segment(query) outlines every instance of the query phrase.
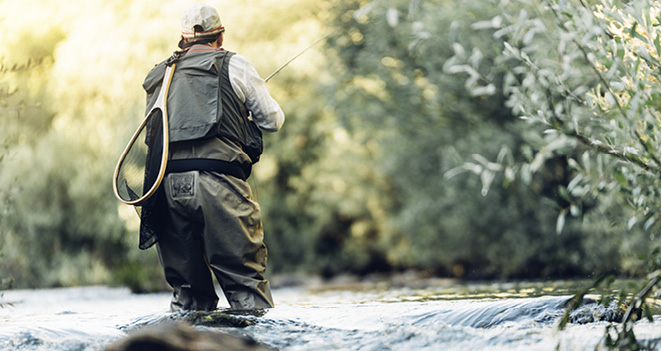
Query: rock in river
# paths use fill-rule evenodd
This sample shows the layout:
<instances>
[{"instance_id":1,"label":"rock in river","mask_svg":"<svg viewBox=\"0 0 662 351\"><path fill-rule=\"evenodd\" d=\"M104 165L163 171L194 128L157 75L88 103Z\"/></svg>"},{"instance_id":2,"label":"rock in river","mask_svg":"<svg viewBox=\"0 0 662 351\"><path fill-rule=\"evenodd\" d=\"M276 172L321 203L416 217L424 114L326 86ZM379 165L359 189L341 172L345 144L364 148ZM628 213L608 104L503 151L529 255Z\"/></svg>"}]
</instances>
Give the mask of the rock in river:
<instances>
[{"instance_id":1,"label":"rock in river","mask_svg":"<svg viewBox=\"0 0 662 351\"><path fill-rule=\"evenodd\" d=\"M257 343L253 340L230 335L224 333L220 331L204 330L197 329L184 322L173 322L169 323L161 323L144 327L131 332L125 337L109 345L104 349L107 351L141 351L148 350L171 351L216 351L220 350L227 351L273 351L273 349Z\"/></svg>"}]
</instances>

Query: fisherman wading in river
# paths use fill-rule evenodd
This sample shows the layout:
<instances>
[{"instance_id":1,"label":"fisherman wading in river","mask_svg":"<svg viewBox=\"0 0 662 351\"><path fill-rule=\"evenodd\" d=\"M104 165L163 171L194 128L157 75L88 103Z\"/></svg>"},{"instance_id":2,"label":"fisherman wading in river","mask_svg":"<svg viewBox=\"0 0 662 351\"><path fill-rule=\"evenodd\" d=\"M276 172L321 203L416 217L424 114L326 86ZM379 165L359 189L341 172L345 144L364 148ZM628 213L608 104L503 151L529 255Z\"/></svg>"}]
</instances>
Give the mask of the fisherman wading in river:
<instances>
[{"instance_id":1,"label":"fisherman wading in river","mask_svg":"<svg viewBox=\"0 0 662 351\"><path fill-rule=\"evenodd\" d=\"M141 218L141 249L156 244L158 255L167 281L174 289L170 310L215 310L219 298L215 292L211 272L216 277L232 309L260 309L274 306L268 281L264 277L267 261L267 250L264 241L259 204L253 199L251 189L246 181L253 163L257 162L262 151L261 131L277 132L285 121L282 110L266 89L265 82L245 58L222 48L225 30L215 8L198 3L184 11L181 18L182 33L179 46L182 50L153 68L142 85L147 93L147 110L154 104L163 81L167 63L177 62L166 99L169 128L169 152L166 174L147 215Z\"/></svg>"}]
</instances>

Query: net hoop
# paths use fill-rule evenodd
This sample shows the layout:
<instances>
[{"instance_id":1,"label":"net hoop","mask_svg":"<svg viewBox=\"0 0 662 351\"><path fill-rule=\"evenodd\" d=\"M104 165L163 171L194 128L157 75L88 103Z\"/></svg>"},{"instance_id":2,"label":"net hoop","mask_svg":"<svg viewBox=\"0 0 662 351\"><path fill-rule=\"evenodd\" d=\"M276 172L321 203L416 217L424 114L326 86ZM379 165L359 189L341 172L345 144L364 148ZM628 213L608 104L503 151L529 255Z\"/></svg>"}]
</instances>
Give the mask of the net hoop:
<instances>
[{"instance_id":1,"label":"net hoop","mask_svg":"<svg viewBox=\"0 0 662 351\"><path fill-rule=\"evenodd\" d=\"M156 192L165 175L169 149L169 132L167 112L167 97L173 74L174 74L175 64L170 65L172 66L167 66L164 76L164 80L160 92L154 105L149 111L144 119L133 135L119 159L114 171L113 180L113 188L115 196L122 202L128 205L138 206L144 202ZM148 122L153 112L160 109L162 111L163 139L163 151L161 161L161 166L156 180L150 189L139 198L132 200L128 200L121 197L119 193L118 178L120 169L129 151Z\"/></svg>"}]
</instances>

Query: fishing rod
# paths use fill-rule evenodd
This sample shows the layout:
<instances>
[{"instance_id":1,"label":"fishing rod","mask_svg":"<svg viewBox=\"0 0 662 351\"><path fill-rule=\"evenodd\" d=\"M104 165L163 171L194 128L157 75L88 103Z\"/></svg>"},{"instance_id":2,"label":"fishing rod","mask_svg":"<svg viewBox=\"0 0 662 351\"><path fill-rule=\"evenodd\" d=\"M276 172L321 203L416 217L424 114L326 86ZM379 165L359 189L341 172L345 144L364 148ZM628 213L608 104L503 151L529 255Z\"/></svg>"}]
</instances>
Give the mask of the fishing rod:
<instances>
[{"instance_id":1,"label":"fishing rod","mask_svg":"<svg viewBox=\"0 0 662 351\"><path fill-rule=\"evenodd\" d=\"M320 42L326 39L341 29L342 28L336 28L318 39L300 52L295 55L290 59L278 68L265 79L265 83L287 66L293 61ZM375 6L374 1L371 2L356 10L352 16L355 19L365 15Z\"/></svg>"},{"instance_id":2,"label":"fishing rod","mask_svg":"<svg viewBox=\"0 0 662 351\"><path fill-rule=\"evenodd\" d=\"M297 58L316 45L320 42L324 40L339 30L341 28L336 28L335 30L331 31L318 39L300 52L294 56L278 68L265 79L265 83L267 82L284 68Z\"/></svg>"}]
</instances>

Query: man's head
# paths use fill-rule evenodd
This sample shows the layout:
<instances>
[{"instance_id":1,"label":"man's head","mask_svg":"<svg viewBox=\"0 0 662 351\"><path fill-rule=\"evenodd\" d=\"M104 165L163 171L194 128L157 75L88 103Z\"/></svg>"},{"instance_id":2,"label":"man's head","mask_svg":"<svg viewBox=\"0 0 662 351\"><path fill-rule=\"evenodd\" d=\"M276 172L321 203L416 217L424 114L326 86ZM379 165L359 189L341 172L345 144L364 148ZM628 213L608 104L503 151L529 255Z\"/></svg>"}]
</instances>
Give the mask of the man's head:
<instances>
[{"instance_id":1,"label":"man's head","mask_svg":"<svg viewBox=\"0 0 662 351\"><path fill-rule=\"evenodd\" d=\"M182 37L183 42L192 43L190 42L212 43L220 39L222 43L222 34L225 30L222 24L217 11L211 6L204 4L197 4L190 7L184 11L181 17Z\"/></svg>"}]
</instances>

